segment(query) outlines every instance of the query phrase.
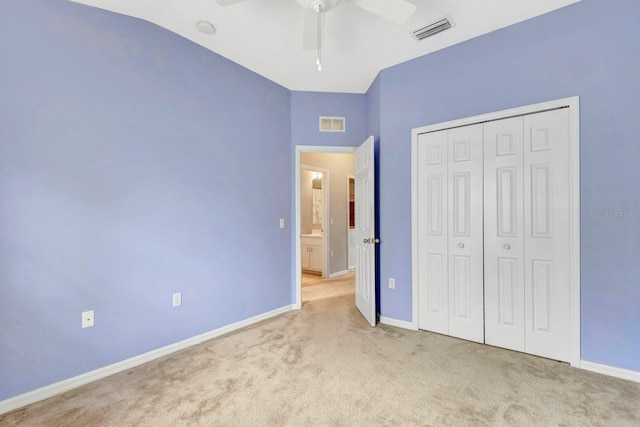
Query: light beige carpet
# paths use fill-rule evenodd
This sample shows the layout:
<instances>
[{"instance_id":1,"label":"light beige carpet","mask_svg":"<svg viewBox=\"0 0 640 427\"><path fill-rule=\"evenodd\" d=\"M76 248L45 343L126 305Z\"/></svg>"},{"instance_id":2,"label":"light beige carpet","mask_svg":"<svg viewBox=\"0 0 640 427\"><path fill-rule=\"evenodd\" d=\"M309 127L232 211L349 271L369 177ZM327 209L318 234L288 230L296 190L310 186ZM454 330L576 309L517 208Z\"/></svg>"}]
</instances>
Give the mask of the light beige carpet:
<instances>
[{"instance_id":1,"label":"light beige carpet","mask_svg":"<svg viewBox=\"0 0 640 427\"><path fill-rule=\"evenodd\" d=\"M353 298L355 285L355 272L350 272L348 274L331 279L324 279L320 276L302 273L302 298L303 308L306 302L317 300L351 295Z\"/></svg>"},{"instance_id":2,"label":"light beige carpet","mask_svg":"<svg viewBox=\"0 0 640 427\"><path fill-rule=\"evenodd\" d=\"M558 426L640 426L640 384L612 378L572 368L562 363L424 332L414 332L383 325L371 329L354 307L352 278L346 277L327 284L307 287L303 309L280 316L22 409L0 416L1 426L371 426L500 426Z\"/></svg>"},{"instance_id":3,"label":"light beige carpet","mask_svg":"<svg viewBox=\"0 0 640 427\"><path fill-rule=\"evenodd\" d=\"M325 279L319 274L302 272L301 279L302 287L313 286L328 283L331 281L326 279Z\"/></svg>"}]
</instances>

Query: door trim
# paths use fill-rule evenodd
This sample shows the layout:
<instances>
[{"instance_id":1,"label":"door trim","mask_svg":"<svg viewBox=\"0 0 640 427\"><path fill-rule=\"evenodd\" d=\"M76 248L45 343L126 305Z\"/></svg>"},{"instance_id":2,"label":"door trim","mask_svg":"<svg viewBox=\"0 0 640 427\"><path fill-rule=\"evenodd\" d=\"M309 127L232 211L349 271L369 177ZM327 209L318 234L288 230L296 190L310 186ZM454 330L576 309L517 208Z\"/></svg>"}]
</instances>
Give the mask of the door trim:
<instances>
[{"instance_id":1,"label":"door trim","mask_svg":"<svg viewBox=\"0 0 640 427\"><path fill-rule=\"evenodd\" d=\"M569 107L569 135L570 223L569 237L570 245L570 333L571 345L570 366L581 368L580 331L580 168L579 155L580 151L579 120L579 97L575 96L519 107L443 122L412 129L411 144L411 164L412 168L411 177L412 207L411 211L412 239L412 326L417 330L419 313L418 300L418 264L417 203L418 197L417 190L417 149L418 135L457 127L541 112L565 107Z\"/></svg>"},{"instance_id":2,"label":"door trim","mask_svg":"<svg viewBox=\"0 0 640 427\"><path fill-rule=\"evenodd\" d=\"M357 147L320 146L295 145L294 190L294 198L295 226L293 230L294 260L294 277L292 281L295 294L295 298L294 309L302 309L301 292L301 254L300 247L301 241L300 236L301 232L300 191L301 153L305 152L328 153L345 154L354 154ZM325 254L325 263L328 259L327 255L330 243L328 233L323 233L323 240L325 244L324 250ZM330 275L328 264L325 264L325 273L328 277ZM324 198L327 199L326 193Z\"/></svg>"}]
</instances>

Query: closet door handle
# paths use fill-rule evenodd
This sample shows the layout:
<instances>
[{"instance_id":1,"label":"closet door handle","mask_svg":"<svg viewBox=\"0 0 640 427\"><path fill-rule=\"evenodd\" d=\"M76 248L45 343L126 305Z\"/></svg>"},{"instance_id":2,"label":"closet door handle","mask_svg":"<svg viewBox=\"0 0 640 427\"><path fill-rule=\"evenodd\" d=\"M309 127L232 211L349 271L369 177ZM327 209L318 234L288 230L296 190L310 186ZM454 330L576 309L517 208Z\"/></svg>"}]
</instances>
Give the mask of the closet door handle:
<instances>
[{"instance_id":1,"label":"closet door handle","mask_svg":"<svg viewBox=\"0 0 640 427\"><path fill-rule=\"evenodd\" d=\"M459 243L458 246L458 247L462 249L462 247L463 249L465 245L463 243Z\"/></svg>"},{"instance_id":2,"label":"closet door handle","mask_svg":"<svg viewBox=\"0 0 640 427\"><path fill-rule=\"evenodd\" d=\"M508 244L506 244L503 246L505 250L509 250L510 249L510 245Z\"/></svg>"},{"instance_id":3,"label":"closet door handle","mask_svg":"<svg viewBox=\"0 0 640 427\"><path fill-rule=\"evenodd\" d=\"M369 242L369 240L370 239L367 238L363 239L363 243L366 244L370 243Z\"/></svg>"}]
</instances>

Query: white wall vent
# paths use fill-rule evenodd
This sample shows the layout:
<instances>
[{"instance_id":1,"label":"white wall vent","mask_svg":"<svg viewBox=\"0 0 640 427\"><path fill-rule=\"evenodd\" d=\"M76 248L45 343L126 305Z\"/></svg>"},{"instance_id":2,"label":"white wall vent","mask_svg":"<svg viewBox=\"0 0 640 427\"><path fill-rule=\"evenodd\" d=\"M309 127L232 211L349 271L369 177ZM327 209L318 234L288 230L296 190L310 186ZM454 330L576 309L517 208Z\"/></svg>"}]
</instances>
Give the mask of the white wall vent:
<instances>
[{"instance_id":1,"label":"white wall vent","mask_svg":"<svg viewBox=\"0 0 640 427\"><path fill-rule=\"evenodd\" d=\"M446 30L454 26L453 22L449 16L444 18L424 27L414 31L413 34L415 38L419 41L425 39L438 33Z\"/></svg>"},{"instance_id":2,"label":"white wall vent","mask_svg":"<svg viewBox=\"0 0 640 427\"><path fill-rule=\"evenodd\" d=\"M345 132L345 117L333 117L319 116L319 128L320 132Z\"/></svg>"}]
</instances>

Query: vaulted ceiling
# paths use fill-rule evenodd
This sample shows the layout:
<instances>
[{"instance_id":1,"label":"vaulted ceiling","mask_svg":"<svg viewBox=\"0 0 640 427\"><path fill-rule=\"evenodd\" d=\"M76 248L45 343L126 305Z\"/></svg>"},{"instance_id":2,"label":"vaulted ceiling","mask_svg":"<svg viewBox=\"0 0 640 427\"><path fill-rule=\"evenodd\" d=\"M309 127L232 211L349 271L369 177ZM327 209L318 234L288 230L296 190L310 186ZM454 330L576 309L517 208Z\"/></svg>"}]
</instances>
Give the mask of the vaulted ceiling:
<instances>
[{"instance_id":1,"label":"vaulted ceiling","mask_svg":"<svg viewBox=\"0 0 640 427\"><path fill-rule=\"evenodd\" d=\"M417 8L405 24L396 24L364 10L348 0L343 0L325 13L322 55L322 71L318 71L316 64L317 50L303 50L303 32L306 10L301 6L306 0L248 0L225 6L220 5L216 0L71 0L76 2L147 20L174 32L291 90L308 91L365 93L380 70L568 5L580 0L410 0ZM412 32L445 17L449 17L453 23L452 28L421 41L415 39ZM215 34L205 34L199 31L197 25L198 21L209 21L215 28ZM358 0L379 2L387 0Z\"/></svg>"}]
</instances>

